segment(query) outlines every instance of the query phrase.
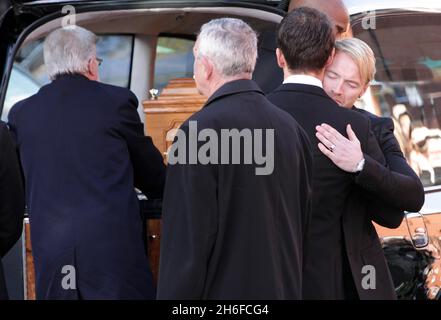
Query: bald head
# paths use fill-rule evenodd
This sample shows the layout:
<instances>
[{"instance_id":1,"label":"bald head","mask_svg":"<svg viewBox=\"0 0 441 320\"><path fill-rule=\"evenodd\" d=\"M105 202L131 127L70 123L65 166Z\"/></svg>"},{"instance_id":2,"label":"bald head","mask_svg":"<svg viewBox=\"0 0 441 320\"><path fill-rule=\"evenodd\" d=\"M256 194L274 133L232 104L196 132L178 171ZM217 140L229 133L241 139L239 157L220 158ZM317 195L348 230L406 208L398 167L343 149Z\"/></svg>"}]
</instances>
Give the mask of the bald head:
<instances>
[{"instance_id":1,"label":"bald head","mask_svg":"<svg viewBox=\"0 0 441 320\"><path fill-rule=\"evenodd\" d=\"M333 25L333 28L336 39L339 39L348 30L349 24L349 14L342 0L291 0L289 5L288 12L300 7L306 7L313 8L327 15Z\"/></svg>"}]
</instances>

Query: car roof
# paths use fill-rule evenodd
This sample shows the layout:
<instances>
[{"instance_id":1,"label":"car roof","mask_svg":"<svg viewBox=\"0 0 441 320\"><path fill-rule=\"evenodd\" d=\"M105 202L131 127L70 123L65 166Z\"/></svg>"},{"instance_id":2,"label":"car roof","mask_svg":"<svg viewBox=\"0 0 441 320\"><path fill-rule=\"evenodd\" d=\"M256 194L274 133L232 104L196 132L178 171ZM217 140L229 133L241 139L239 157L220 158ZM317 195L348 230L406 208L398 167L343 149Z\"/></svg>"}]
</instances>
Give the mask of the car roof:
<instances>
[{"instance_id":1,"label":"car roof","mask_svg":"<svg viewBox=\"0 0 441 320\"><path fill-rule=\"evenodd\" d=\"M52 0L12 0L13 3L20 3L32 5L43 4L66 3L66 2L75 3L73 2L82 3L105 2L110 0ZM278 5L281 0L238 0L241 2L245 2L259 4L263 4L268 5L273 7ZM188 2L186 3L195 2L199 2L203 3L204 2L209 3L213 1L209 0L171 0L173 1L167 0L145 0L143 1L160 2ZM123 1L128 2L140 2L140 0L119 0L119 2ZM232 2L237 2L237 0L225 0L225 3Z\"/></svg>"},{"instance_id":2,"label":"car roof","mask_svg":"<svg viewBox=\"0 0 441 320\"><path fill-rule=\"evenodd\" d=\"M350 14L351 15L375 10L394 9L431 9L436 11L441 10L441 0L368 0L370 1L362 0L343 0ZM91 3L106 2L103 0L29 0L12 0L13 3L20 3L30 5L46 4L65 3ZM244 2L267 5L273 7L280 5L281 0L224 0L225 3L232 2ZM208 3L213 2L210 0L145 0L143 1L158 2L173 2L180 3L178 2L196 3L194 2ZM123 1L128 2L138 2L141 0L119 0L119 2Z\"/></svg>"}]
</instances>

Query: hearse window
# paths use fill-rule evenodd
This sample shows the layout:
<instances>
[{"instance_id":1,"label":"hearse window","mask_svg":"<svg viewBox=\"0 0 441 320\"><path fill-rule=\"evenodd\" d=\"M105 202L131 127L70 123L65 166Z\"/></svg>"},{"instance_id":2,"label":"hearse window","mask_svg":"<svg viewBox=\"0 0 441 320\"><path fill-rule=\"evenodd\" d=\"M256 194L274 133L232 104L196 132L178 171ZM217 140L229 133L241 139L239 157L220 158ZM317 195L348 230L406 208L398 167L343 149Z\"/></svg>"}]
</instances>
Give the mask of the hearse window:
<instances>
[{"instance_id":1,"label":"hearse window","mask_svg":"<svg viewBox=\"0 0 441 320\"><path fill-rule=\"evenodd\" d=\"M194 59L192 50L195 42L194 40L181 38L163 36L158 38L156 53L154 84L153 88L161 90L166 86L170 79L185 77L193 78L193 67Z\"/></svg>"},{"instance_id":2,"label":"hearse window","mask_svg":"<svg viewBox=\"0 0 441 320\"><path fill-rule=\"evenodd\" d=\"M11 107L17 102L30 96L38 91L40 87L50 82L45 70L43 56L43 39L41 39L27 44L21 48L16 56L9 82L4 105L1 118L3 121L7 121L7 116ZM130 79L132 59L133 41L133 36L129 35L99 35L97 45L97 56L103 59L103 63L100 67L100 81L110 84L129 88L130 84Z\"/></svg>"},{"instance_id":3,"label":"hearse window","mask_svg":"<svg viewBox=\"0 0 441 320\"><path fill-rule=\"evenodd\" d=\"M441 13L408 12L402 13L387 11L376 14L376 29L363 29L362 18L356 19L353 25L354 35L369 44L374 51L377 61L376 67L377 71L375 82L371 87L370 94L363 100L365 107L379 115L392 117L395 124L395 133L408 162L418 175L425 186L441 185L441 35L439 27L441 23Z\"/></svg>"}]
</instances>

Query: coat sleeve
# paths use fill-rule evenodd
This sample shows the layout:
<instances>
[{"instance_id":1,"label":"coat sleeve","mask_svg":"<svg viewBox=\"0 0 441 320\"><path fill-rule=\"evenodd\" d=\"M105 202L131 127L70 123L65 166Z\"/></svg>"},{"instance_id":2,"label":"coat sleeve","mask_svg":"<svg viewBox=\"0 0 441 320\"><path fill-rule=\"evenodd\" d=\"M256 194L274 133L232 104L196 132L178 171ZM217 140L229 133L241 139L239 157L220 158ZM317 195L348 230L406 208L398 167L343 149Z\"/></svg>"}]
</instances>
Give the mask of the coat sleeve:
<instances>
[{"instance_id":1,"label":"coat sleeve","mask_svg":"<svg viewBox=\"0 0 441 320\"><path fill-rule=\"evenodd\" d=\"M365 166L361 173L356 178L356 182L364 188L380 197L389 204L406 211L416 212L420 210L424 203L424 190L420 180L411 168L407 163L400 149L398 142L393 134L394 128L393 122L389 119L382 119L375 130L380 132L376 136L386 160L387 166L384 166L374 159L367 155Z\"/></svg>"},{"instance_id":2,"label":"coat sleeve","mask_svg":"<svg viewBox=\"0 0 441 320\"><path fill-rule=\"evenodd\" d=\"M155 199L162 198L165 181L165 167L162 156L153 143L151 137L145 136L142 123L137 112L138 103L136 98L132 93L130 96L119 108L119 120L118 124L120 132L125 139L127 144L134 171L134 185L139 189L150 199Z\"/></svg>"},{"instance_id":3,"label":"coat sleeve","mask_svg":"<svg viewBox=\"0 0 441 320\"><path fill-rule=\"evenodd\" d=\"M373 132L368 129L365 141L366 145L363 149L365 160L365 165L362 171L355 176L355 183L362 189L368 208L368 212L371 214L372 220L382 226L389 228L398 228L404 217L404 209L395 202L390 199L390 194L395 192L397 187L393 182L394 176L386 166L386 159ZM388 186L384 185L386 181Z\"/></svg>"},{"instance_id":4,"label":"coat sleeve","mask_svg":"<svg viewBox=\"0 0 441 320\"><path fill-rule=\"evenodd\" d=\"M0 256L3 257L11 248L20 237L22 230L24 211L24 190L16 151L11 137L5 124L0 122Z\"/></svg>"},{"instance_id":5,"label":"coat sleeve","mask_svg":"<svg viewBox=\"0 0 441 320\"><path fill-rule=\"evenodd\" d=\"M163 210L161 249L159 277L157 299L200 299L204 297L204 291L209 261L211 256L217 234L218 224L218 209L217 205L218 191L217 167L215 165L187 164L179 163L173 164L169 163L167 171L167 180ZM188 148L188 143L181 144L188 141L188 126L184 125L178 133L171 150L179 145L181 151ZM188 151L185 158L188 159Z\"/></svg>"}]
</instances>

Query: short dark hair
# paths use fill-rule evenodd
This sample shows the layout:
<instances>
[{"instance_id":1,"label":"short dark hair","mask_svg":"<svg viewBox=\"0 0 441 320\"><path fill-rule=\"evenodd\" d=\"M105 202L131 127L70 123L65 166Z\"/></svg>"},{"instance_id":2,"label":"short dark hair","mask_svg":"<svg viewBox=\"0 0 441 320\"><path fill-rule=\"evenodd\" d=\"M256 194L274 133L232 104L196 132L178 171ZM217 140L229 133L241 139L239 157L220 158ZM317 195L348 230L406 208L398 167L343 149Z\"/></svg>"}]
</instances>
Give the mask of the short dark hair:
<instances>
[{"instance_id":1,"label":"short dark hair","mask_svg":"<svg viewBox=\"0 0 441 320\"><path fill-rule=\"evenodd\" d=\"M292 11L285 16L278 27L277 36L277 44L284 56L290 70L298 70L304 72L317 71L323 69L332 52L334 47L335 39L330 21L326 15L315 9L305 7L301 7Z\"/></svg>"}]
</instances>

